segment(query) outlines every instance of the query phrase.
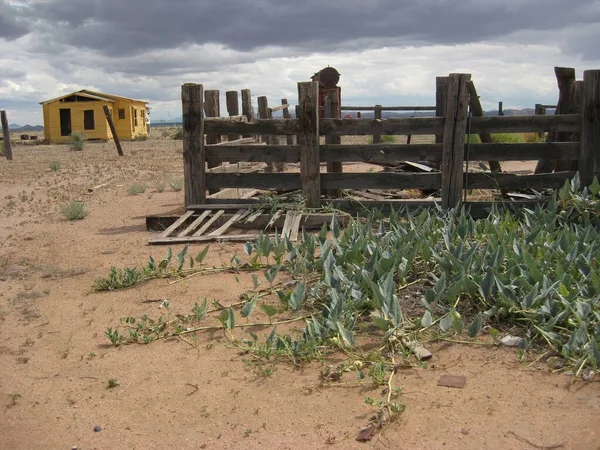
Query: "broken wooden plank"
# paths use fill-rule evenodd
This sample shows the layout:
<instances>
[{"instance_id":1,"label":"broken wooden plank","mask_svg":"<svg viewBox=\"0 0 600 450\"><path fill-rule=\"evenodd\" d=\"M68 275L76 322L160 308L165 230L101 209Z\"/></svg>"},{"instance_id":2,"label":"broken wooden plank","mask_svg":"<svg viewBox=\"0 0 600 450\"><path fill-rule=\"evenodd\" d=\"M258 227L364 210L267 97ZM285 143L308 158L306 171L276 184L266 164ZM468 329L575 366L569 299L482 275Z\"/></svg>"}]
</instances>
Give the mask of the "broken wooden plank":
<instances>
[{"instance_id":1,"label":"broken wooden plank","mask_svg":"<svg viewBox=\"0 0 600 450\"><path fill-rule=\"evenodd\" d=\"M184 214L161 234L160 237L163 238L168 236L180 226L194 214L194 211L188 211Z\"/></svg>"},{"instance_id":2,"label":"broken wooden plank","mask_svg":"<svg viewBox=\"0 0 600 450\"><path fill-rule=\"evenodd\" d=\"M206 210L208 211L205 211L197 218L184 230L178 234L178 237L186 236L187 235L195 230L204 220L207 217L211 214L211 211Z\"/></svg>"},{"instance_id":3,"label":"broken wooden plank","mask_svg":"<svg viewBox=\"0 0 600 450\"><path fill-rule=\"evenodd\" d=\"M265 228L270 228L279 218L283 214L283 210L279 209L281 210L277 210Z\"/></svg>"},{"instance_id":4,"label":"broken wooden plank","mask_svg":"<svg viewBox=\"0 0 600 450\"><path fill-rule=\"evenodd\" d=\"M251 209L245 208L247 209L241 209L230 218L226 223L216 230L209 234L209 236L219 236L226 232L235 222L242 219L251 212Z\"/></svg>"},{"instance_id":5,"label":"broken wooden plank","mask_svg":"<svg viewBox=\"0 0 600 450\"><path fill-rule=\"evenodd\" d=\"M215 212L213 216L197 231L193 234L194 238L202 235L218 218L225 213L225 210L220 210L216 212Z\"/></svg>"},{"instance_id":6,"label":"broken wooden plank","mask_svg":"<svg viewBox=\"0 0 600 450\"><path fill-rule=\"evenodd\" d=\"M291 211L292 215L292 221L289 234L289 239L291 242L295 242L298 240L298 236L299 232L300 222L302 218L302 212L300 211ZM290 214L289 211L288 214Z\"/></svg>"},{"instance_id":7,"label":"broken wooden plank","mask_svg":"<svg viewBox=\"0 0 600 450\"><path fill-rule=\"evenodd\" d=\"M161 238L152 238L147 241L151 244L164 244L187 243L197 243L217 241L245 242L255 240L258 236L258 234L244 234L240 235L200 236L171 237ZM271 235L269 236L272 238L275 236Z\"/></svg>"}]
</instances>

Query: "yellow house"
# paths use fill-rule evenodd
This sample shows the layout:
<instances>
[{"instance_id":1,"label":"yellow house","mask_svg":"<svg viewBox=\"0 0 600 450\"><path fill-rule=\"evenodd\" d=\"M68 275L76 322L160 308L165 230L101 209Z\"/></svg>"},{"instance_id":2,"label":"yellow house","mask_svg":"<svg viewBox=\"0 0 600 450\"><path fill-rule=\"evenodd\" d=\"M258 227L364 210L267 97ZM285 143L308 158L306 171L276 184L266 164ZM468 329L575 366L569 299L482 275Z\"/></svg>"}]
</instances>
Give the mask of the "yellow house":
<instances>
[{"instance_id":1,"label":"yellow house","mask_svg":"<svg viewBox=\"0 0 600 450\"><path fill-rule=\"evenodd\" d=\"M45 138L47 142L57 143L71 140L71 134L78 132L83 134L86 139L92 139L107 140L113 137L102 106L107 106L111 114L118 137L122 140L131 140L139 136L147 136L147 102L113 95L96 92L84 89L70 94L42 102Z\"/></svg>"}]
</instances>

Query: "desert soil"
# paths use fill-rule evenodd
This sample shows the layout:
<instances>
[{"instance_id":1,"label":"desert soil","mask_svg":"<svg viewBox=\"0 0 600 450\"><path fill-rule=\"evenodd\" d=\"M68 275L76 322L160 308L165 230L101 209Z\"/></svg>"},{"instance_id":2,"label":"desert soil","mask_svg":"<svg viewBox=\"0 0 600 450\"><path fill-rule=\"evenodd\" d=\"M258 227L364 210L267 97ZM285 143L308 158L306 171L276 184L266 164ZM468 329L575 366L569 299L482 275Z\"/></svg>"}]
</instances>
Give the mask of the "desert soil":
<instances>
[{"instance_id":1,"label":"desert soil","mask_svg":"<svg viewBox=\"0 0 600 450\"><path fill-rule=\"evenodd\" d=\"M158 299L168 299L174 311L188 313L196 299L217 299L224 305L235 303L240 293L251 287L250 276L230 274L197 276L172 285L168 280L154 280L127 290L108 293L93 292L92 283L113 265L121 267L144 264L150 254L161 259L167 248L148 245L145 216L183 210L183 193L172 188L182 181L181 141L166 140L158 128L148 141L124 143L125 157L118 157L112 143L88 143L83 152L71 151L68 145L14 145L14 161L0 160L0 410L0 449L189 449L312 448L491 449L600 449L600 382L578 382L539 363L529 364L519 359L515 349L445 343L430 346L434 355L427 367L414 367L399 371L392 382L401 388L405 412L367 444L354 439L376 410L365 403L365 396L382 399L381 388L359 387L352 372L343 376L342 382L322 384L320 374L325 365L343 362L341 356L295 368L284 363L273 365L271 376L252 368L221 332L198 335L196 347L177 339L114 348L103 334L107 327L117 327L122 316L160 315ZM205 262L210 266L228 262L235 253L241 254L241 244L213 244ZM90 213L84 220L69 222L60 215L59 206L71 200L83 200ZM437 387L438 378L445 374L467 376L464 389ZM148 189L141 195L126 194L132 183L147 183ZM49 168L52 160L61 163L57 173ZM532 163L514 166L515 170L528 170ZM118 386L108 390L109 379L117 380ZM90 193L87 188L110 183ZM194 254L204 247L192 246Z\"/></svg>"}]
</instances>

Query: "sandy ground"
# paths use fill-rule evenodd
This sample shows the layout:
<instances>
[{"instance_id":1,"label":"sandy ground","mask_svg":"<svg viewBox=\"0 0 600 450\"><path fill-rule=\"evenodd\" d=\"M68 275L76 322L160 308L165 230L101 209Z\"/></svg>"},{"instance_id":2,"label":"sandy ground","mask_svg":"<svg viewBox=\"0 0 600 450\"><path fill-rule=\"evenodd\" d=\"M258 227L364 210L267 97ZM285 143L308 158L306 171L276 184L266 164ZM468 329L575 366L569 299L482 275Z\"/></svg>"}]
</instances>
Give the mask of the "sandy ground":
<instances>
[{"instance_id":1,"label":"sandy ground","mask_svg":"<svg viewBox=\"0 0 600 450\"><path fill-rule=\"evenodd\" d=\"M356 386L353 374L345 375L341 383L322 384L319 375L325 364L338 364L342 359L311 363L299 369L278 363L269 377L251 368L221 333L199 334L195 348L177 339L114 348L103 334L106 327L116 327L123 316L159 315L159 303L146 301L167 298L175 311L188 313L196 299L215 298L225 305L236 302L238 294L252 285L248 276L222 274L193 277L178 284L158 279L127 290L100 294L91 289L95 278L106 275L110 266L131 266L144 263L150 254L160 259L167 248L148 246L145 215L167 213L183 206L183 192L172 190L182 179L181 141L164 140L159 129L149 141L124 143L125 157L119 158L112 143L89 143L83 152L71 151L68 146L15 146L12 163L0 158L0 409L0 449L126 449L349 448L454 449L600 449L600 382L573 382L568 375L553 373L544 364L529 365L519 360L515 349L442 344L431 346L434 356L428 367L400 370L392 382L403 389L400 399L406 406L403 416L366 444L354 439L376 410L364 402L366 396L382 399L381 388ZM58 206L70 200L83 200L90 213L83 221L69 222L62 218ZM227 263L241 245L213 244L205 262L209 265ZM437 387L437 380L442 374L465 375L468 381L463 389ZM138 196L126 194L132 183L147 183L148 191ZM49 168L52 160L61 163L57 173ZM110 183L90 194L87 188L105 183ZM108 379L118 380L116 388L107 389Z\"/></svg>"}]
</instances>

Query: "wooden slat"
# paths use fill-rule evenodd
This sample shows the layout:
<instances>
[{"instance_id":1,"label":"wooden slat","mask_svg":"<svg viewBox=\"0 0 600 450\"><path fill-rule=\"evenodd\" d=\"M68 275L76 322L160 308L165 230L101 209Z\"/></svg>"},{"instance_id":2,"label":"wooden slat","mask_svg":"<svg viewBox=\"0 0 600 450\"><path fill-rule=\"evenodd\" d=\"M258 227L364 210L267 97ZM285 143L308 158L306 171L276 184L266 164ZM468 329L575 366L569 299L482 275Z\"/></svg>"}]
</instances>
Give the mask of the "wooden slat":
<instances>
[{"instance_id":1,"label":"wooden slat","mask_svg":"<svg viewBox=\"0 0 600 450\"><path fill-rule=\"evenodd\" d=\"M579 132L581 128L581 115L575 114L567 114L563 115L541 116L515 116L493 117L472 117L470 127L472 133L476 134L485 133L511 133L534 132L560 132L564 131L575 132Z\"/></svg>"},{"instance_id":2,"label":"wooden slat","mask_svg":"<svg viewBox=\"0 0 600 450\"><path fill-rule=\"evenodd\" d=\"M184 230L178 234L178 237L186 236L187 235L195 230L204 220L207 217L211 214L211 211L207 210L208 211L205 211L197 218ZM187 211L190 212L194 213L194 211Z\"/></svg>"},{"instance_id":3,"label":"wooden slat","mask_svg":"<svg viewBox=\"0 0 600 450\"><path fill-rule=\"evenodd\" d=\"M227 211L236 210L244 208L247 208L249 204L253 204L257 203L257 199L216 199L213 203L190 205L187 209L198 211L205 210L220 210L222 209ZM283 203L279 205L283 208L291 207L294 205L290 203Z\"/></svg>"},{"instance_id":4,"label":"wooden slat","mask_svg":"<svg viewBox=\"0 0 600 450\"><path fill-rule=\"evenodd\" d=\"M322 180L321 183L323 189L415 189L433 190L441 188L441 173L340 173L326 173L321 175Z\"/></svg>"},{"instance_id":5,"label":"wooden slat","mask_svg":"<svg viewBox=\"0 0 600 450\"><path fill-rule=\"evenodd\" d=\"M567 142L563 143L536 143L502 144L469 144L469 159L472 161L518 161L537 160L541 158L548 158L554 160L577 160L580 144L576 142Z\"/></svg>"},{"instance_id":6,"label":"wooden slat","mask_svg":"<svg viewBox=\"0 0 600 450\"><path fill-rule=\"evenodd\" d=\"M547 189L545 188L556 189L562 187L566 181L574 177L575 172L569 171L567 172L559 172L548 174L519 175L506 173L469 173L467 189Z\"/></svg>"},{"instance_id":7,"label":"wooden slat","mask_svg":"<svg viewBox=\"0 0 600 450\"><path fill-rule=\"evenodd\" d=\"M286 214L283 226L281 233L281 238L287 237L289 238L291 226L292 226L293 218L293 211L289 211Z\"/></svg>"},{"instance_id":8,"label":"wooden slat","mask_svg":"<svg viewBox=\"0 0 600 450\"><path fill-rule=\"evenodd\" d=\"M321 162L368 162L380 164L393 163L403 161L436 161L442 158L442 144L381 144L376 146L372 145L320 145L320 154ZM562 160L569 159L578 159L579 143L574 142L564 143L513 143L469 144L469 159L473 161L515 161L534 160L543 157ZM233 146L229 148L207 148L207 153L211 150L213 155L218 155L218 160L234 162L243 161L254 162L263 161L297 163L300 159L300 146L281 146Z\"/></svg>"},{"instance_id":9,"label":"wooden slat","mask_svg":"<svg viewBox=\"0 0 600 450\"><path fill-rule=\"evenodd\" d=\"M168 236L179 227L189 219L194 213L194 211L188 211L185 213L174 223L163 232L161 233L160 237L166 237Z\"/></svg>"},{"instance_id":10,"label":"wooden slat","mask_svg":"<svg viewBox=\"0 0 600 450\"><path fill-rule=\"evenodd\" d=\"M219 236L223 234L237 221L242 219L251 212L251 209L245 208L247 209L241 209L236 213L224 224L216 230L210 233L209 236Z\"/></svg>"},{"instance_id":11,"label":"wooden slat","mask_svg":"<svg viewBox=\"0 0 600 450\"><path fill-rule=\"evenodd\" d=\"M288 109L289 107L290 106L286 103L281 104L283 105L276 106L272 108L271 109L272 112L275 112L281 110Z\"/></svg>"},{"instance_id":12,"label":"wooden slat","mask_svg":"<svg viewBox=\"0 0 600 450\"><path fill-rule=\"evenodd\" d=\"M292 215L292 223L290 229L289 236L289 240L292 242L296 242L298 239L300 223L303 215L301 211L291 211Z\"/></svg>"},{"instance_id":13,"label":"wooden slat","mask_svg":"<svg viewBox=\"0 0 600 450\"><path fill-rule=\"evenodd\" d=\"M282 216L284 210L280 209L278 210L277 210L270 220L265 228L269 228L273 226L278 219Z\"/></svg>"},{"instance_id":14,"label":"wooden slat","mask_svg":"<svg viewBox=\"0 0 600 450\"><path fill-rule=\"evenodd\" d=\"M219 217L225 213L225 210L217 210L212 216L200 229L193 234L194 238L202 235Z\"/></svg>"},{"instance_id":15,"label":"wooden slat","mask_svg":"<svg viewBox=\"0 0 600 450\"><path fill-rule=\"evenodd\" d=\"M300 174L296 173L264 173L256 174L252 173L248 174L244 173L238 174L206 174L207 187L216 188L221 188L225 187L234 188L278 189L291 190L300 189L301 185Z\"/></svg>"},{"instance_id":16,"label":"wooden slat","mask_svg":"<svg viewBox=\"0 0 600 450\"><path fill-rule=\"evenodd\" d=\"M207 146L206 151L208 155L221 161L236 162L240 162L244 161L251 162L281 162L296 163L300 161L300 146L274 145L265 146L249 145L241 145L239 146L223 147Z\"/></svg>"},{"instance_id":17,"label":"wooden slat","mask_svg":"<svg viewBox=\"0 0 600 450\"><path fill-rule=\"evenodd\" d=\"M178 237L156 238L149 239L149 244L164 244L187 243L200 243L216 241L221 241L244 242L256 240L259 235L255 233L253 234L230 235L212 236L195 236ZM275 236L269 236L272 238Z\"/></svg>"},{"instance_id":18,"label":"wooden slat","mask_svg":"<svg viewBox=\"0 0 600 450\"><path fill-rule=\"evenodd\" d=\"M334 136L343 135L372 135L378 133L386 135L403 134L433 134L442 133L445 119L441 117L431 117L427 118L392 118L380 121L367 119L322 119L318 122L321 135L330 135Z\"/></svg>"},{"instance_id":19,"label":"wooden slat","mask_svg":"<svg viewBox=\"0 0 600 450\"><path fill-rule=\"evenodd\" d=\"M244 134L244 136L269 134L278 135L293 135L298 134L300 127L298 119L256 119L251 122L245 123L226 122L216 121L211 121L208 118L205 122L205 132L215 134Z\"/></svg>"}]
</instances>

